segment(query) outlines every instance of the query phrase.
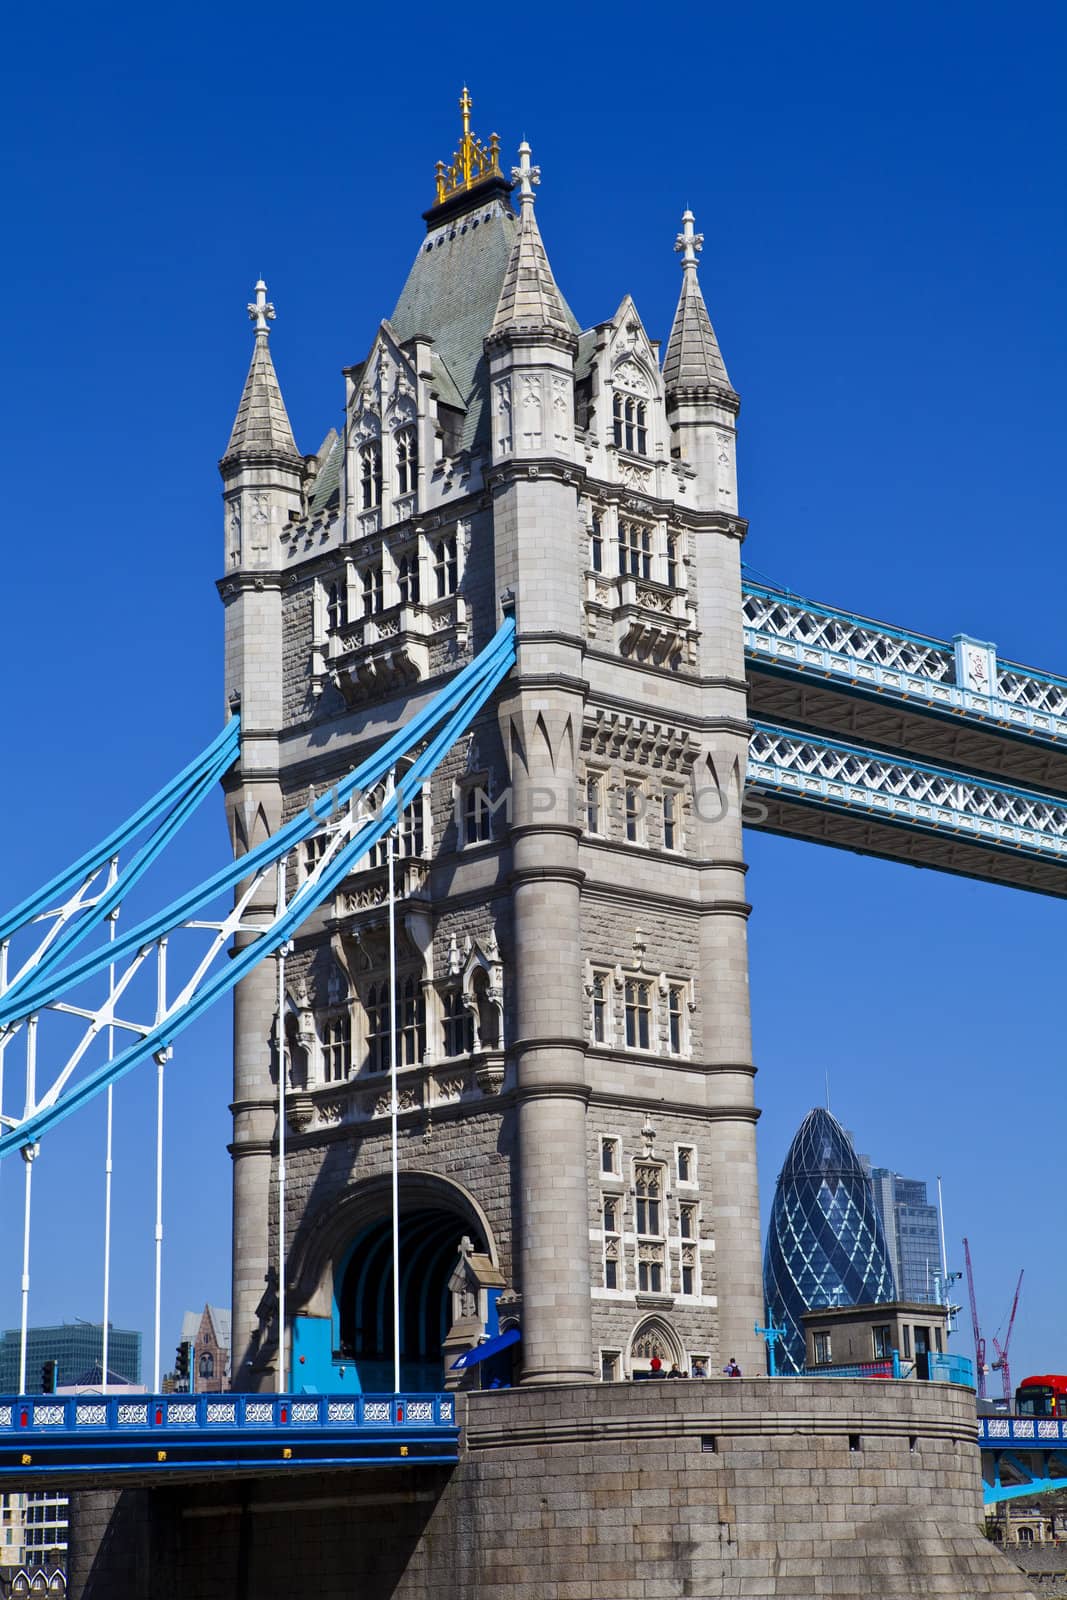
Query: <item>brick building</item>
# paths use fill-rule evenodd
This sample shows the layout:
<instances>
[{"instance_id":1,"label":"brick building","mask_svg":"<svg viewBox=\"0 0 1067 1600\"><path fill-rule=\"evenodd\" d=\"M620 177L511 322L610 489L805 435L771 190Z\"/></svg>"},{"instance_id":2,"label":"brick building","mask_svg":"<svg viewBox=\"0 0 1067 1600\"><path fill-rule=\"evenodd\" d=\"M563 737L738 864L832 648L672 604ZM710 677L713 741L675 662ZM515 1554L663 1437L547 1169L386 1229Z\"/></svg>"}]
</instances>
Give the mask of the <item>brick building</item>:
<instances>
[{"instance_id":1,"label":"brick building","mask_svg":"<svg viewBox=\"0 0 1067 1600\"><path fill-rule=\"evenodd\" d=\"M230 1355L230 1310L206 1304L201 1312L186 1312L183 1316L180 1339L191 1346L192 1356L191 1370L194 1378L195 1391L199 1393L221 1393L229 1389Z\"/></svg>"}]
</instances>

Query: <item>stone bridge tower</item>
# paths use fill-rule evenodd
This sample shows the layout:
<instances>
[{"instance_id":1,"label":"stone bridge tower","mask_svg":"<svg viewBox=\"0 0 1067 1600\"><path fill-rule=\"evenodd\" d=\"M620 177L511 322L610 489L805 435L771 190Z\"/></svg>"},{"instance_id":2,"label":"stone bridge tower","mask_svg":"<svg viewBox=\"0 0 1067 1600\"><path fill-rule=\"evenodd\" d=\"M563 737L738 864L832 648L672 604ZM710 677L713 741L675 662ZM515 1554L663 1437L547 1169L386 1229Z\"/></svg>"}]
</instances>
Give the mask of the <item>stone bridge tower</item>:
<instances>
[{"instance_id":1,"label":"stone bridge tower","mask_svg":"<svg viewBox=\"0 0 1067 1600\"><path fill-rule=\"evenodd\" d=\"M683 217L681 295L663 363L629 296L607 320L582 331L559 290L535 219L536 168L524 143L509 180L496 141L476 139L464 90L462 139L452 163L437 165L436 195L405 286L363 360L345 370L344 424L310 457L297 452L269 354L265 288L257 293L255 356L223 467L226 514L226 692L242 706L245 743L227 795L236 851L337 780L490 639L506 611L517 619L518 665L499 695L406 813L399 839L398 1014L389 1017L384 859L370 857L304 931L287 963L289 1000L279 1027L271 975L242 984L235 1003L233 1373L236 1388L273 1384L279 1352L273 1262L279 1225L286 1229L293 1385L381 1387L392 1339L388 1202L390 1029L400 1059L401 1279L405 1383L436 1386L461 1329L521 1329L519 1377L539 1383L625 1375L652 1359L758 1362L752 1324L762 1316L741 823L747 741L735 463L737 404L699 287L693 216ZM287 1075L290 1207L279 1220L273 1182L278 1057Z\"/></svg>"}]
</instances>

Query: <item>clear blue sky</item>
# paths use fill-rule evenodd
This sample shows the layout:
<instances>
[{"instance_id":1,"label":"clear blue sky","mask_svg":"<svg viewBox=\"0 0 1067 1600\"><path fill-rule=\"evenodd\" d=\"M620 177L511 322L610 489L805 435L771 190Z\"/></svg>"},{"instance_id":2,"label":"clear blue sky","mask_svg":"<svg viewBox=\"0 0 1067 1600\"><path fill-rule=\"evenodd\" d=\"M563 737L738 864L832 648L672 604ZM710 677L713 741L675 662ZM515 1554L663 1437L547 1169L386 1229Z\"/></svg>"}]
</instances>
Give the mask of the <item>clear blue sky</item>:
<instances>
[{"instance_id":1,"label":"clear blue sky","mask_svg":"<svg viewBox=\"0 0 1067 1600\"><path fill-rule=\"evenodd\" d=\"M540 7L489 12L212 6L23 9L9 23L2 100L5 187L3 445L6 464L2 656L6 781L0 790L0 898L10 904L118 819L211 736L222 718L221 609L213 587L223 552L217 471L251 351L245 304L261 272L279 309L271 343L299 444L310 452L342 414L341 366L362 358L418 247L435 161L454 149L461 83L470 83L477 131L499 131L508 155L525 134L544 173L537 210L556 276L583 324L607 319L630 290L653 336L666 337L679 285L673 242L686 204L706 237L701 278L733 382L742 394L741 489L750 563L796 590L944 637L960 631L995 640L1004 654L1063 671L1064 367L1063 81L1067 14L1057 3L776 3L732 7ZM1060 1185L1065 905L779 840L751 837L752 966L765 1205L792 1132L831 1074L833 1107L876 1161L944 1184L951 1255L969 1233L991 1334L1025 1265L1015 1370L1067 1369ZM228 1017L220 1014L183 1039L172 1070L164 1352L169 1358L182 1308L229 1298ZM35 1192L34 1320L98 1315L102 1113L97 1106L47 1141ZM146 1075L120 1093L116 1322L151 1329L151 1083ZM0 1326L17 1322L18 1172L0 1173ZM226 856L221 802L205 809L164 889Z\"/></svg>"}]
</instances>

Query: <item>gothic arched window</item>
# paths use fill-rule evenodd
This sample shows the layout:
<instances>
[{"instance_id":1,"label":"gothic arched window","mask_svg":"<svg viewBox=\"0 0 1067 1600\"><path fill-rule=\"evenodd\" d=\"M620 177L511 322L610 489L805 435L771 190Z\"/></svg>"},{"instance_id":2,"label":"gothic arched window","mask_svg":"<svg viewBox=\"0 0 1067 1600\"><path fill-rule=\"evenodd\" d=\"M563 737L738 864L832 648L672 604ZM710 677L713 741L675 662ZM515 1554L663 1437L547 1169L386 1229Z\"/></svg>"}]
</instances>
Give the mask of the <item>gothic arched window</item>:
<instances>
[{"instance_id":1,"label":"gothic arched window","mask_svg":"<svg viewBox=\"0 0 1067 1600\"><path fill-rule=\"evenodd\" d=\"M395 438L398 495L405 495L415 490L418 470L418 448L417 431L414 426L406 426L398 431Z\"/></svg>"},{"instance_id":2,"label":"gothic arched window","mask_svg":"<svg viewBox=\"0 0 1067 1600\"><path fill-rule=\"evenodd\" d=\"M214 1356L209 1352L203 1352L199 1358L198 1369L200 1378L211 1379L214 1377Z\"/></svg>"},{"instance_id":3,"label":"gothic arched window","mask_svg":"<svg viewBox=\"0 0 1067 1600\"><path fill-rule=\"evenodd\" d=\"M410 974L398 980L396 1044L397 1066L420 1065L426 1049L425 1002L421 984L416 976ZM370 1072L390 1071L389 983L384 979L369 986L366 999L368 1064Z\"/></svg>"},{"instance_id":4,"label":"gothic arched window","mask_svg":"<svg viewBox=\"0 0 1067 1600\"><path fill-rule=\"evenodd\" d=\"M625 1023L626 1043L628 1048L648 1050L651 1046L651 984L638 979L626 978L625 983Z\"/></svg>"},{"instance_id":5,"label":"gothic arched window","mask_svg":"<svg viewBox=\"0 0 1067 1600\"><path fill-rule=\"evenodd\" d=\"M418 554L413 552L401 557L398 566L398 585L401 605L417 605L420 601L420 568Z\"/></svg>"},{"instance_id":6,"label":"gothic arched window","mask_svg":"<svg viewBox=\"0 0 1067 1600\"><path fill-rule=\"evenodd\" d=\"M388 1071L390 1066L389 1023L389 996L388 983L384 981L371 985L367 992L366 1004L368 1067L371 1072Z\"/></svg>"},{"instance_id":7,"label":"gothic arched window","mask_svg":"<svg viewBox=\"0 0 1067 1600\"><path fill-rule=\"evenodd\" d=\"M449 535L437 542L434 549L434 564L437 598L443 598L455 592L458 586L458 567L457 544L455 535Z\"/></svg>"},{"instance_id":8,"label":"gothic arched window","mask_svg":"<svg viewBox=\"0 0 1067 1600\"><path fill-rule=\"evenodd\" d=\"M380 444L376 441L370 441L360 447L360 457L361 507L365 510L380 507L382 496L382 457Z\"/></svg>"},{"instance_id":9,"label":"gothic arched window","mask_svg":"<svg viewBox=\"0 0 1067 1600\"><path fill-rule=\"evenodd\" d=\"M652 530L648 527L627 521L620 521L618 528L618 542L619 572L621 576L633 576L650 581L652 562Z\"/></svg>"},{"instance_id":10,"label":"gothic arched window","mask_svg":"<svg viewBox=\"0 0 1067 1600\"><path fill-rule=\"evenodd\" d=\"M421 984L415 976L409 975L398 988L398 1039L397 1044L398 1064L404 1066L420 1064L426 1048L425 1017L425 1001Z\"/></svg>"},{"instance_id":11,"label":"gothic arched window","mask_svg":"<svg viewBox=\"0 0 1067 1600\"><path fill-rule=\"evenodd\" d=\"M603 572L604 552L604 543L601 517L598 512L593 512L591 520L589 534L589 543L590 565L595 572Z\"/></svg>"},{"instance_id":12,"label":"gothic arched window","mask_svg":"<svg viewBox=\"0 0 1067 1600\"><path fill-rule=\"evenodd\" d=\"M444 1033L444 1052L446 1056L453 1057L469 1054L474 1050L474 1029L473 1016L465 1004L461 991L457 989L448 991L445 997L443 1029Z\"/></svg>"},{"instance_id":13,"label":"gothic arched window","mask_svg":"<svg viewBox=\"0 0 1067 1600\"><path fill-rule=\"evenodd\" d=\"M323 1070L324 1082L343 1082L350 1075L352 1064L352 1039L350 1014L346 1011L327 1018L324 1025L322 1038Z\"/></svg>"},{"instance_id":14,"label":"gothic arched window","mask_svg":"<svg viewBox=\"0 0 1067 1600\"><path fill-rule=\"evenodd\" d=\"M673 533L668 533L666 543L666 577L667 585L672 588L678 587L679 567L679 545L678 536Z\"/></svg>"},{"instance_id":15,"label":"gothic arched window","mask_svg":"<svg viewBox=\"0 0 1067 1600\"><path fill-rule=\"evenodd\" d=\"M382 610L384 598L383 571L381 562L364 569L361 575L363 616L368 617Z\"/></svg>"},{"instance_id":16,"label":"gothic arched window","mask_svg":"<svg viewBox=\"0 0 1067 1600\"><path fill-rule=\"evenodd\" d=\"M347 584L342 580L330 584L327 605L327 614L328 626L330 630L336 630L345 626L348 620L347 611Z\"/></svg>"},{"instance_id":17,"label":"gothic arched window","mask_svg":"<svg viewBox=\"0 0 1067 1600\"><path fill-rule=\"evenodd\" d=\"M647 402L615 389L613 401L613 423L614 441L617 448L641 455L647 455Z\"/></svg>"},{"instance_id":18,"label":"gothic arched window","mask_svg":"<svg viewBox=\"0 0 1067 1600\"><path fill-rule=\"evenodd\" d=\"M664 1290L665 1247L662 1211L664 1170L659 1164L639 1163L635 1170L635 1231L638 1236L637 1247L637 1280L639 1292L659 1294Z\"/></svg>"},{"instance_id":19,"label":"gothic arched window","mask_svg":"<svg viewBox=\"0 0 1067 1600\"><path fill-rule=\"evenodd\" d=\"M399 838L400 854L405 857L421 857L425 850L425 824L424 791L420 790L405 809L402 815Z\"/></svg>"}]
</instances>

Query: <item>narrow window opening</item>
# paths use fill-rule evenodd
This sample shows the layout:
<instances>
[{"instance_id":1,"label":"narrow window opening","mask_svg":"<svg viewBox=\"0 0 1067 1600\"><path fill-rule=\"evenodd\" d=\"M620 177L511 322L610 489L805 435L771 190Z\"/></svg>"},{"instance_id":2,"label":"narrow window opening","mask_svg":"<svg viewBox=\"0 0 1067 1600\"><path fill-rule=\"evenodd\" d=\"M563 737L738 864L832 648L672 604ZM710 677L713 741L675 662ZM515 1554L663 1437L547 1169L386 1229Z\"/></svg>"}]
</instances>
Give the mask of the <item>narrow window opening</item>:
<instances>
[{"instance_id":1,"label":"narrow window opening","mask_svg":"<svg viewBox=\"0 0 1067 1600\"><path fill-rule=\"evenodd\" d=\"M360 457L361 503L364 510L380 507L382 496L382 457L380 445L376 443L369 443L361 446Z\"/></svg>"},{"instance_id":2,"label":"narrow window opening","mask_svg":"<svg viewBox=\"0 0 1067 1600\"><path fill-rule=\"evenodd\" d=\"M416 486L418 466L417 429L412 426L400 429L396 436L396 453L398 494L405 495L414 491Z\"/></svg>"},{"instance_id":3,"label":"narrow window opening","mask_svg":"<svg viewBox=\"0 0 1067 1600\"><path fill-rule=\"evenodd\" d=\"M369 617L383 610L384 596L383 569L380 563L364 569L361 576L363 616Z\"/></svg>"},{"instance_id":4,"label":"narrow window opening","mask_svg":"<svg viewBox=\"0 0 1067 1600\"><path fill-rule=\"evenodd\" d=\"M401 604L407 606L417 605L420 600L420 573L418 554L413 553L402 556L398 569L398 585Z\"/></svg>"},{"instance_id":5,"label":"narrow window opening","mask_svg":"<svg viewBox=\"0 0 1067 1600\"><path fill-rule=\"evenodd\" d=\"M651 1042L651 987L648 983L633 979L626 979L624 992L625 1004L626 1043L628 1048L649 1050Z\"/></svg>"},{"instance_id":6,"label":"narrow window opening","mask_svg":"<svg viewBox=\"0 0 1067 1600\"><path fill-rule=\"evenodd\" d=\"M667 559L666 563L667 583L670 588L678 588L679 565L678 560L678 536L670 533L667 538Z\"/></svg>"},{"instance_id":7,"label":"narrow window opening","mask_svg":"<svg viewBox=\"0 0 1067 1600\"><path fill-rule=\"evenodd\" d=\"M603 973L595 973L593 977L592 994L593 1037L595 1043L604 1044L608 1043L608 982L607 975Z\"/></svg>"},{"instance_id":8,"label":"narrow window opening","mask_svg":"<svg viewBox=\"0 0 1067 1600\"><path fill-rule=\"evenodd\" d=\"M590 561L593 570L598 573L603 571L604 551L604 545L601 519L599 513L593 513L590 532Z\"/></svg>"},{"instance_id":9,"label":"narrow window opening","mask_svg":"<svg viewBox=\"0 0 1067 1600\"><path fill-rule=\"evenodd\" d=\"M641 793L639 787L635 784L627 784L625 788L624 808L625 837L628 842L635 843L639 841L639 826L641 811Z\"/></svg>"},{"instance_id":10,"label":"narrow window opening","mask_svg":"<svg viewBox=\"0 0 1067 1600\"><path fill-rule=\"evenodd\" d=\"M454 593L458 586L458 561L456 536L450 535L436 542L434 549L434 569L437 599L444 598Z\"/></svg>"}]
</instances>

